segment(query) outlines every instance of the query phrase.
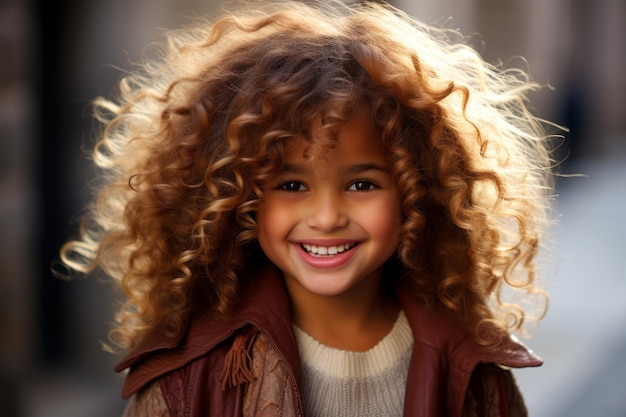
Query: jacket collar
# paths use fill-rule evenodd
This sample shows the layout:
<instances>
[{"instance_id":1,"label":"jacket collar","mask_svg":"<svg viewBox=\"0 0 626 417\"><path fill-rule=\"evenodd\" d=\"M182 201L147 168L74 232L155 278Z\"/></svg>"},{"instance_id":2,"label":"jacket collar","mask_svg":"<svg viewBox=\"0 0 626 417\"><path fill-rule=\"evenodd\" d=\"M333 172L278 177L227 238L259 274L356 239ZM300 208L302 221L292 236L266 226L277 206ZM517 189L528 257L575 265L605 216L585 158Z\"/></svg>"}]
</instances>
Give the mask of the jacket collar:
<instances>
[{"instance_id":1,"label":"jacket collar","mask_svg":"<svg viewBox=\"0 0 626 417\"><path fill-rule=\"evenodd\" d=\"M157 377L179 368L212 350L242 328L251 325L265 332L294 374L295 380L300 381L300 361L293 329L291 309L285 287L279 271L274 266L267 266L244 286L238 309L231 316L221 317L211 313L205 313L194 316L186 330L174 338L168 337L159 332L150 333L140 345L116 366L118 373L130 367L122 392L125 399ZM448 395L457 398L458 408L462 407L465 393L472 372L478 363L493 363L508 367L541 366L541 359L513 338L505 335L502 344L492 349L486 349L475 342L467 330L453 317L417 302L415 296L405 289L397 288L398 300L409 321L415 341L414 356L411 367L411 374L419 379L422 372L428 373L429 369L415 369L415 364L420 363L422 367L431 367L417 356L427 351L434 358L446 358L448 378L459 382L448 386ZM410 374L408 385L414 383Z\"/></svg>"}]
</instances>

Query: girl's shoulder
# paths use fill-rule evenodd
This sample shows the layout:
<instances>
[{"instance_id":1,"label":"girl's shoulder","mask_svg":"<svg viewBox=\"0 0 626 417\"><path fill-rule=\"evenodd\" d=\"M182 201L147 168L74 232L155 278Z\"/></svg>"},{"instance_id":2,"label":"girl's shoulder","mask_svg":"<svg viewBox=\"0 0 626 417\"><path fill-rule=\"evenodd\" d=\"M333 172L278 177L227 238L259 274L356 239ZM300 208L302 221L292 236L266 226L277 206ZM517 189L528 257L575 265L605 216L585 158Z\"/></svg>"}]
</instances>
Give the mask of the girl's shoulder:
<instances>
[{"instance_id":1,"label":"girl's shoulder","mask_svg":"<svg viewBox=\"0 0 626 417\"><path fill-rule=\"evenodd\" d=\"M120 361L115 370L119 372L129 369L123 389L123 396L127 398L152 381L169 372L183 367L189 363L212 352L225 356L243 330L251 326L261 330L271 336L273 342L281 351L290 352L289 347L294 339L290 318L290 307L281 277L276 269L268 267L261 270L261 272L241 288L239 307L229 316L223 316L207 310L191 314L185 328L174 337L166 335L158 329L147 335L136 348ZM287 359L293 361L298 360L288 355Z\"/></svg>"},{"instance_id":2,"label":"girl's shoulder","mask_svg":"<svg viewBox=\"0 0 626 417\"><path fill-rule=\"evenodd\" d=\"M426 350L435 353L443 358L453 366L459 367L470 373L478 363L491 363L501 366L518 368L538 366L543 363L541 358L514 336L503 331L498 344L489 347L481 345L467 326L458 318L451 314L423 303L406 291L398 291L398 300L407 317L413 333L415 348Z\"/></svg>"}]
</instances>

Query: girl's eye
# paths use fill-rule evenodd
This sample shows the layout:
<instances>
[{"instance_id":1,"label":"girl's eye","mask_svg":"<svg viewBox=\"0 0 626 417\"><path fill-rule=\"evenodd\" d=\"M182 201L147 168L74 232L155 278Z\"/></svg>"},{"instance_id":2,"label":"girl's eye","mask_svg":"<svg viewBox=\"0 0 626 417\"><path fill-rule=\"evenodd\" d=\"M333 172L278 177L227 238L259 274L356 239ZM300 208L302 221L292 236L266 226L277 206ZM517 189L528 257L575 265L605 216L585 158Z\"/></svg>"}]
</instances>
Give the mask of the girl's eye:
<instances>
[{"instance_id":1,"label":"girl's eye","mask_svg":"<svg viewBox=\"0 0 626 417\"><path fill-rule=\"evenodd\" d=\"M370 181L364 180L354 181L349 187L348 190L351 191L359 191L363 192L366 191L370 191L379 188L377 185Z\"/></svg>"},{"instance_id":2,"label":"girl's eye","mask_svg":"<svg viewBox=\"0 0 626 417\"><path fill-rule=\"evenodd\" d=\"M290 192L302 191L306 190L306 188L304 184L300 182L296 181L288 181L280 184L277 188L277 189Z\"/></svg>"}]
</instances>

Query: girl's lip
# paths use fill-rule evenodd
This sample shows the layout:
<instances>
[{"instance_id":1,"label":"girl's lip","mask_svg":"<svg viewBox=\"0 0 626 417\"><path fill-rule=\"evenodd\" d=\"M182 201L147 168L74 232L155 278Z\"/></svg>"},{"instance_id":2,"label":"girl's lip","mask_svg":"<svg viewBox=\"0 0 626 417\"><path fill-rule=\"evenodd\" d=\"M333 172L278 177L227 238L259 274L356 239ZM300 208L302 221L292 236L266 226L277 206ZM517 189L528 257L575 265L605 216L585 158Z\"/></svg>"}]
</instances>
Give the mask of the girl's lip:
<instances>
[{"instance_id":1,"label":"girl's lip","mask_svg":"<svg viewBox=\"0 0 626 417\"><path fill-rule=\"evenodd\" d=\"M340 267L349 261L354 255L359 248L359 246L356 241L352 240L308 240L303 243L320 246L334 246L348 243L356 245L347 250L333 255L323 256L315 256L304 249L301 243L295 243L294 245L298 254L305 264L313 268L326 269L332 269Z\"/></svg>"}]
</instances>

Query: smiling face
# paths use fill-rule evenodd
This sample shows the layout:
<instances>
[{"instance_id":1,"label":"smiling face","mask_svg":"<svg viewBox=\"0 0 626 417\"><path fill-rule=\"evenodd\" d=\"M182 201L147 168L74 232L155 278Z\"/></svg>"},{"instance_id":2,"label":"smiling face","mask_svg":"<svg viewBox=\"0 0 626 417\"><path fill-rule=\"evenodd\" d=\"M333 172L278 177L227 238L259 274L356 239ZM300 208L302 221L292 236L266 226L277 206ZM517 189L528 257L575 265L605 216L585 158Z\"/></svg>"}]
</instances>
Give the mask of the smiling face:
<instances>
[{"instance_id":1,"label":"smiling face","mask_svg":"<svg viewBox=\"0 0 626 417\"><path fill-rule=\"evenodd\" d=\"M353 116L340 132L335 147L325 151L319 158L307 159L303 155L308 143L303 137L286 146L283 170L263 187L264 199L259 203L257 213L258 239L263 252L283 273L289 292L293 295L294 291L312 296L332 297L355 291L364 285L378 289L383 264L392 256L398 246L402 216L399 191L390 171L384 147L371 126L363 108Z\"/></svg>"}]
</instances>

